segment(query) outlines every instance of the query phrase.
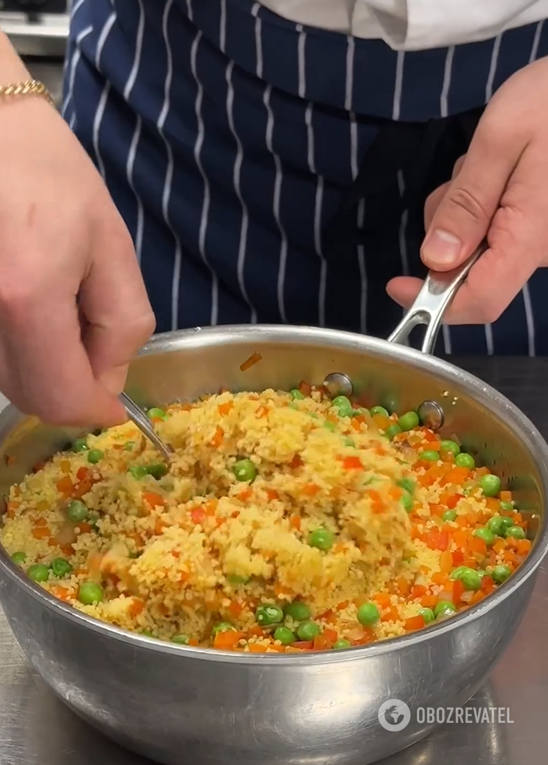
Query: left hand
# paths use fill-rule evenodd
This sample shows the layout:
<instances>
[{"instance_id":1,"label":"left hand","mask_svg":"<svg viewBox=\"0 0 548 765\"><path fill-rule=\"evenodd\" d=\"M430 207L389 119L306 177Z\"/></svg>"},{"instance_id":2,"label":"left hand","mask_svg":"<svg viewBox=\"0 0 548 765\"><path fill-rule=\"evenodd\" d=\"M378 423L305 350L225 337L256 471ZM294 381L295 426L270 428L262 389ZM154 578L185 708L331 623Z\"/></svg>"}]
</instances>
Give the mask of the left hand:
<instances>
[{"instance_id":1,"label":"left hand","mask_svg":"<svg viewBox=\"0 0 548 765\"><path fill-rule=\"evenodd\" d=\"M473 267L444 318L449 324L486 324L496 321L537 268L548 265L548 59L542 59L521 70L506 82L495 95L484 112L467 154L457 162L452 180L438 189L428 198L425 209L426 236L421 249L421 258L428 268L435 271L450 271L468 258L485 237L490 247ZM417 278L397 277L387 284L388 294L404 308L411 305L423 283Z\"/></svg>"}]
</instances>

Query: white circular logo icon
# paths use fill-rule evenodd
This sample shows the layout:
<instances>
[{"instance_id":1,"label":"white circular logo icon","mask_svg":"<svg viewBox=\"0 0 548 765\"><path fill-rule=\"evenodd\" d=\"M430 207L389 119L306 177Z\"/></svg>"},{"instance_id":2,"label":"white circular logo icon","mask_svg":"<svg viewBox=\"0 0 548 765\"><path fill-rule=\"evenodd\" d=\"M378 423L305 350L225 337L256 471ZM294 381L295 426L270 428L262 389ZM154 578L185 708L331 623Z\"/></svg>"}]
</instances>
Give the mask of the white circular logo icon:
<instances>
[{"instance_id":1,"label":"white circular logo icon","mask_svg":"<svg viewBox=\"0 0 548 765\"><path fill-rule=\"evenodd\" d=\"M411 717L411 712L409 706L403 701L396 699L389 699L380 706L378 712L378 718L381 725L385 730L393 732L399 732L406 728L410 721Z\"/></svg>"}]
</instances>

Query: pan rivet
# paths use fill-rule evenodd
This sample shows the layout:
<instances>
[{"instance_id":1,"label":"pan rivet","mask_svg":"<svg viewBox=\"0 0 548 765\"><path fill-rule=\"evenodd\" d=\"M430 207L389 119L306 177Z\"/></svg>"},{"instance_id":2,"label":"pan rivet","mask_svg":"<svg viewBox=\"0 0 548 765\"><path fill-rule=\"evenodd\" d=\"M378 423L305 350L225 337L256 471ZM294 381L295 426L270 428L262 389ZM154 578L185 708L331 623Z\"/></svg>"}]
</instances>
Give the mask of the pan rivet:
<instances>
[{"instance_id":1,"label":"pan rivet","mask_svg":"<svg viewBox=\"0 0 548 765\"><path fill-rule=\"evenodd\" d=\"M416 410L422 424L433 431L437 431L440 430L444 423L444 411L438 403L434 401L424 401Z\"/></svg>"},{"instance_id":2,"label":"pan rivet","mask_svg":"<svg viewBox=\"0 0 548 765\"><path fill-rule=\"evenodd\" d=\"M347 375L340 373L331 373L326 376L323 385L330 395L333 398L340 395L351 397L353 393L353 385L350 379Z\"/></svg>"}]
</instances>

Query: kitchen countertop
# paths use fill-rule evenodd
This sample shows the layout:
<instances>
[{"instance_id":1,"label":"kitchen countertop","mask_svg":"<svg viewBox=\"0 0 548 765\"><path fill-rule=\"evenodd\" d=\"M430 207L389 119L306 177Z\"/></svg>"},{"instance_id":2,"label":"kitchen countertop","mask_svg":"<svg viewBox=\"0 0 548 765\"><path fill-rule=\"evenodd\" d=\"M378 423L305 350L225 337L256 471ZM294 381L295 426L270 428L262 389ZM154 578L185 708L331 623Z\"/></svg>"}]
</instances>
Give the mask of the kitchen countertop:
<instances>
[{"instance_id":1,"label":"kitchen countertop","mask_svg":"<svg viewBox=\"0 0 548 765\"><path fill-rule=\"evenodd\" d=\"M445 765L459 765L467 760L485 765L541 765L545 761L548 748L548 650L548 560L541 569L531 604L518 634L496 668L487 684L472 700L471 705L478 707L502 707L508 710L505 718L514 722L505 724L498 722L447 724L428 738L402 753L383 761L383 765L435 765L442 760ZM35 672L28 667L0 612L0 765L95 765L104 761L110 765L147 765L147 761L114 745L79 720L51 694ZM544 436L548 439L548 359L461 359L460 364L508 396L533 420ZM222 765L223 753L219 752L218 764Z\"/></svg>"}]
</instances>

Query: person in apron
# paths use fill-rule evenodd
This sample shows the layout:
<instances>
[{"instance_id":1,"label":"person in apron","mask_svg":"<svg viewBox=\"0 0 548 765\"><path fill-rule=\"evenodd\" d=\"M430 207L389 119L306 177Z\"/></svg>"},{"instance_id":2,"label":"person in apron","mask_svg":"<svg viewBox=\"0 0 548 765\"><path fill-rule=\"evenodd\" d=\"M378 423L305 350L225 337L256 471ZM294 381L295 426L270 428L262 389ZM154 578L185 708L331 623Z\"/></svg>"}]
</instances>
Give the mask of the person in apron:
<instances>
[{"instance_id":1,"label":"person in apron","mask_svg":"<svg viewBox=\"0 0 548 765\"><path fill-rule=\"evenodd\" d=\"M533 64L548 54L548 2L520 3L527 7L508 31L485 33L490 26L459 32L466 11L453 10L455 18L446 17L434 2L439 30L456 30L453 45L420 34L420 23L406 46L387 44L382 26L361 36L334 18L343 0L319 4L266 0L74 0L66 68L63 116L101 173L132 238L159 332L197 326L245 323L284 323L334 328L387 337L415 295L429 264L445 271L468 256L485 235L511 171L504 164L521 165L497 138L519 122L503 130L499 119L493 141L484 106L496 115L497 92L506 83L513 89L499 103L515 102L518 116L536 107L545 96L531 88L531 81L548 81L544 63ZM500 218L492 248L476 265L440 336L438 351L447 354L548 354L547 272L540 267L548 235L531 245L535 256L517 258L506 280L500 279L499 241L506 250L514 229L506 221L519 215L519 182ZM477 192L487 198L485 209L465 192L452 197L439 190L456 173L465 186L473 175L474 159L492 154L493 168ZM424 207L442 233L436 252L425 238ZM454 219L468 237L464 245L445 226ZM382 3L357 2L354 16L359 33L359 11ZM525 82L506 82L522 69ZM548 197L548 173L541 191ZM534 77L530 65L544 67ZM46 414L55 420L56 406ZM472 160L461 162L468 149Z\"/></svg>"}]
</instances>

